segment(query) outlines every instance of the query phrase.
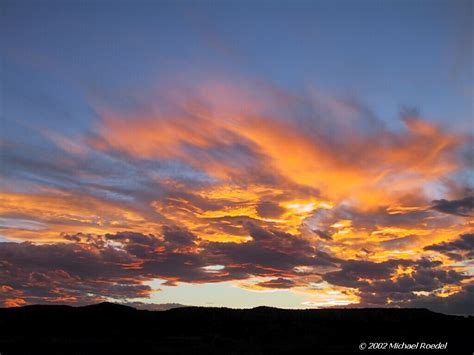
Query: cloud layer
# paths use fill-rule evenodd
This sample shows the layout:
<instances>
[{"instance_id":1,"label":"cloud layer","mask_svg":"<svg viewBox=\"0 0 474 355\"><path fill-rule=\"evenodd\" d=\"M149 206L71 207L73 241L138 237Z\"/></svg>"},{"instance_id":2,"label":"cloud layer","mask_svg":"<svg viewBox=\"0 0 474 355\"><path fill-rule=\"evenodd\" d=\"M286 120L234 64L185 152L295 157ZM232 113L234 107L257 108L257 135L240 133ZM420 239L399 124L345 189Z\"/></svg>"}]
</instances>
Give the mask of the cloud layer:
<instances>
[{"instance_id":1,"label":"cloud layer","mask_svg":"<svg viewBox=\"0 0 474 355\"><path fill-rule=\"evenodd\" d=\"M462 313L472 312L467 297L472 290L473 253L472 234L472 193L458 177L470 168L462 152L472 137L448 130L412 112L402 115L396 127L390 127L367 107L354 99L326 97L316 93L300 98L270 86L231 85L213 82L194 89L177 89L135 111L98 108L99 117L91 131L70 138L53 131L41 131L42 144L2 141L2 191L0 197L1 236L7 241L0 243L2 303L7 306L44 302L85 303L106 299L128 301L148 299L160 291L152 286L159 279L165 287L179 287L179 283L208 283L231 282L246 290L258 292L290 292L307 297L306 306L417 306L425 304L441 310Z\"/></svg>"}]
</instances>

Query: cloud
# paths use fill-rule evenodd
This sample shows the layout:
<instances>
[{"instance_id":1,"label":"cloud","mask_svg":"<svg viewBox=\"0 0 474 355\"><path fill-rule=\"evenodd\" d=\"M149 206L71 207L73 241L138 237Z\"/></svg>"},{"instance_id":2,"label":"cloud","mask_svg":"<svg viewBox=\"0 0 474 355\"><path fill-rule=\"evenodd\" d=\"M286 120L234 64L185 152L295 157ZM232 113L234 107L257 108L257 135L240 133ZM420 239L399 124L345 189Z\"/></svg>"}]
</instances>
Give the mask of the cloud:
<instances>
[{"instance_id":1,"label":"cloud","mask_svg":"<svg viewBox=\"0 0 474 355\"><path fill-rule=\"evenodd\" d=\"M99 236L83 234L72 236L66 235L65 239L73 242L37 245L30 243L0 243L0 257L2 261L2 303L7 306L25 303L56 303L83 304L110 299L131 302L135 299L149 298L154 291L146 282L156 279L166 280L165 285L173 286L180 282L204 283L231 280L249 280L256 277L271 277L248 286L247 282L241 287L259 290L297 289L301 292L316 292L308 286L314 275L320 275L330 289L338 287L343 291L332 291L325 297L321 297L325 287L319 291L318 301L330 306L331 294L343 292L340 298L352 303L353 294L358 296L360 306L411 306L425 301L436 306L436 298L443 297L458 299L464 294L469 277L463 273L445 267L441 261L425 259L412 260L402 259L380 262L341 259L318 250L304 238L248 224L246 227L252 239L243 243L224 243L203 241L188 231L174 227L164 227L159 235L149 235L132 232L124 232ZM459 242L442 245L442 251L470 250L470 236L462 236ZM222 265L209 272L208 265Z\"/></svg>"},{"instance_id":2,"label":"cloud","mask_svg":"<svg viewBox=\"0 0 474 355\"><path fill-rule=\"evenodd\" d=\"M474 259L474 234L464 234L459 237L459 239L449 242L444 242L437 244L427 246L423 249L437 251L446 255L450 257L455 260Z\"/></svg>"},{"instance_id":3,"label":"cloud","mask_svg":"<svg viewBox=\"0 0 474 355\"><path fill-rule=\"evenodd\" d=\"M287 289L293 287L296 283L290 279L280 278L276 278L278 279L272 279L267 281L261 282L256 284L258 287L272 289Z\"/></svg>"},{"instance_id":4,"label":"cloud","mask_svg":"<svg viewBox=\"0 0 474 355\"><path fill-rule=\"evenodd\" d=\"M329 283L342 286L356 288L359 293L361 306L382 306L387 305L403 307L412 304L421 304L423 300L439 297L450 297L464 291L464 281L470 280L469 276L454 270L445 270L440 261L434 261L423 258L415 261L409 260L391 260L379 263L354 260L345 261L341 263L341 270L327 273L322 277Z\"/></svg>"},{"instance_id":5,"label":"cloud","mask_svg":"<svg viewBox=\"0 0 474 355\"><path fill-rule=\"evenodd\" d=\"M279 205L269 201L263 201L257 205L256 210L259 215L260 216L264 218L279 218L285 211L285 209L280 206Z\"/></svg>"},{"instance_id":6,"label":"cloud","mask_svg":"<svg viewBox=\"0 0 474 355\"><path fill-rule=\"evenodd\" d=\"M106 299L127 300L139 298L149 298L153 291L147 282L156 279L166 280L166 285L174 285L178 282L215 282L244 279L255 276L276 276L277 278L296 275L295 266L302 266L332 265L335 260L324 253L315 251L310 243L301 238L276 231L267 231L257 226L247 225L252 240L245 243L220 243L199 240L195 235L184 229L165 225L158 235L129 232L100 235L88 234L64 235L64 239L71 243L35 244L29 242L19 243L0 243L0 260L2 260L2 287L5 291L2 297L4 304L11 303L13 299L20 299L28 303L54 302L59 303L88 303ZM223 265L209 273L208 265ZM270 283L265 287L271 287Z\"/></svg>"},{"instance_id":7,"label":"cloud","mask_svg":"<svg viewBox=\"0 0 474 355\"><path fill-rule=\"evenodd\" d=\"M42 302L86 303L107 298L133 302L153 296L152 280L162 279L165 287L188 283L213 283L227 281L266 290L285 290L312 296L311 305L352 304L359 301L361 305L401 305L439 298L461 297L465 290L469 264L451 264L471 257L471 198L454 199L461 194L457 174L465 169L462 152L468 139L464 134L451 132L411 111L389 128L369 107L355 99L325 96L318 92L299 96L265 85L256 87L241 81L232 85L213 82L196 88L172 90L156 99L125 111L97 108L100 120L83 136L65 137L49 131L40 133L45 141L41 146L2 140L2 191L0 195L1 238L28 243L0 243L0 259L4 263L3 302L7 305Z\"/></svg>"},{"instance_id":8,"label":"cloud","mask_svg":"<svg viewBox=\"0 0 474 355\"><path fill-rule=\"evenodd\" d=\"M303 266L312 267L325 267L334 266L336 259L323 252L317 251L315 247L308 241L300 237L274 230L265 230L258 226L249 223L246 227L252 239L244 243L211 243L205 246L210 257L214 258L222 264L232 266L226 267L227 271L238 275L239 273L248 277L252 275L265 276L288 276L295 275L295 268Z\"/></svg>"},{"instance_id":9,"label":"cloud","mask_svg":"<svg viewBox=\"0 0 474 355\"><path fill-rule=\"evenodd\" d=\"M330 232L321 230L320 229L316 229L312 231L319 237L326 240L330 240L332 239L331 234Z\"/></svg>"},{"instance_id":10,"label":"cloud","mask_svg":"<svg viewBox=\"0 0 474 355\"><path fill-rule=\"evenodd\" d=\"M468 314L472 315L474 312L474 283L471 283L463 287L461 291L453 295L447 297L427 296L420 296L414 299L410 300L403 304L405 307L426 308L439 312L450 314L457 314L464 315Z\"/></svg>"},{"instance_id":11,"label":"cloud","mask_svg":"<svg viewBox=\"0 0 474 355\"><path fill-rule=\"evenodd\" d=\"M0 243L2 286L7 291L2 293L1 299L6 305L11 298L17 298L29 303L77 303L81 304L95 302L107 298L122 299L142 297L149 297L152 289L141 282L146 278L139 275L131 275L129 269L134 266L135 260L126 253L109 247L101 249L92 245L74 244L56 244L36 245L26 242L24 243Z\"/></svg>"},{"instance_id":12,"label":"cloud","mask_svg":"<svg viewBox=\"0 0 474 355\"><path fill-rule=\"evenodd\" d=\"M152 292L152 288L145 283L159 277L169 281L171 285L175 280L186 281L195 281L219 278L223 273L208 274L201 268L206 265L195 249L194 237L188 232L165 227L161 236L147 235L134 232L125 232L100 236L80 234L73 236L64 236L74 243L60 243L36 245L28 242L20 243L0 243L0 255L2 262L2 286L7 289L3 296L3 300L10 299L14 296L22 299L29 303L57 302L62 303L88 303L109 298L121 300L140 298L148 298Z\"/></svg>"},{"instance_id":13,"label":"cloud","mask_svg":"<svg viewBox=\"0 0 474 355\"><path fill-rule=\"evenodd\" d=\"M471 213L474 209L474 196L470 196L457 200L451 200L451 201L443 199L433 201L433 205L432 208L437 211L449 214L465 217L472 217Z\"/></svg>"},{"instance_id":14,"label":"cloud","mask_svg":"<svg viewBox=\"0 0 474 355\"><path fill-rule=\"evenodd\" d=\"M137 159L178 159L218 179L260 182L286 180L301 186L318 186L331 200L341 200L349 196L367 208L382 202L390 203L403 193L411 193L416 186L431 182L458 169L462 163L458 155L460 147L465 143L465 137L446 132L436 125L419 117L404 115L403 120L404 130L391 131L363 105L354 101L320 97L295 97L288 93L276 95L273 91L257 94L249 85L233 86L212 82L192 91L179 90L167 99L178 108L173 112L155 110L134 114L125 114L109 111L103 113L95 135L87 139L91 147L105 152L116 151L125 153ZM278 111L282 101L287 105Z\"/></svg>"}]
</instances>

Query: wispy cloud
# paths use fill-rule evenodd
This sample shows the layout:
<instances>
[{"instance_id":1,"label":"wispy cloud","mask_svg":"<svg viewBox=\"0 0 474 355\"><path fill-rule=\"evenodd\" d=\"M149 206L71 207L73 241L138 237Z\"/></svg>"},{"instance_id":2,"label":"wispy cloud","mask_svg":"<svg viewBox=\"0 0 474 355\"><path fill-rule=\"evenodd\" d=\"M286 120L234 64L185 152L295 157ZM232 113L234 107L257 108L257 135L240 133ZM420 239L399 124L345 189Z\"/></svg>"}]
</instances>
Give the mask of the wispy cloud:
<instances>
[{"instance_id":1,"label":"wispy cloud","mask_svg":"<svg viewBox=\"0 0 474 355\"><path fill-rule=\"evenodd\" d=\"M471 227L472 197L459 195L466 190L455 176L467 168L461 154L470 136L450 131L418 115L402 115L397 127L388 127L368 107L354 99L332 98L314 94L300 97L269 86L232 85L213 82L192 90L175 90L166 97L166 111L153 103L135 111L103 110L93 130L70 138L50 131L41 132L51 144L46 150L5 140L2 144L2 160L5 165L0 217L8 223L0 230L3 237L20 243L0 243L3 269L2 300L6 306L39 302L85 303L102 299L136 300L151 297L155 291L148 284L156 279L166 280L166 288L182 282L198 284L235 281L239 287L254 291L284 290L308 296L307 306L359 305L409 305L463 295L472 284L472 254L465 248Z\"/></svg>"}]
</instances>

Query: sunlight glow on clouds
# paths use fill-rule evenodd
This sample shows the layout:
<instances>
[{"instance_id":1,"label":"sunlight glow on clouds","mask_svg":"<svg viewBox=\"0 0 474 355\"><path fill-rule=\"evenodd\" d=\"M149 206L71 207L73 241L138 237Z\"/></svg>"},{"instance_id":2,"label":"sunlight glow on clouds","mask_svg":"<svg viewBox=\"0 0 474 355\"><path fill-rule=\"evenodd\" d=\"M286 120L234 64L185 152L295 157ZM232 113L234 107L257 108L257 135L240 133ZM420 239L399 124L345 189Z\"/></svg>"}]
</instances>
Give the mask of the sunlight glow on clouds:
<instances>
[{"instance_id":1,"label":"sunlight glow on clouds","mask_svg":"<svg viewBox=\"0 0 474 355\"><path fill-rule=\"evenodd\" d=\"M461 293L471 279L466 273L472 266L453 266L453 262L471 255L443 253L438 245L456 245L459 236L470 232L472 205L460 205L458 214L456 202L466 197L445 195L453 200L432 201L423 188L427 184L441 184L463 166L457 153L469 137L447 131L421 117L401 117L405 127L399 131L388 130L381 124L372 132L355 129L365 121L364 114L349 123L344 115L321 126L319 119L269 115L267 108L275 104L270 94L250 101L237 89L220 85L218 99L213 96L213 87L198 91L189 99L181 94L176 113L169 116L154 112L126 117L110 113L103 115L95 133L66 144L58 144L57 136L49 134L51 141L77 162L93 158L87 154L105 154L125 162L140 175L144 185L116 187L105 166L96 168L71 161L61 168L74 173L79 181L85 176L100 178L97 189L124 195L126 199L57 186L26 193L7 191L2 192L1 217L10 221L1 233L8 238L29 243L11 245L6 260L10 283L4 285L4 305L26 302L83 302L103 298L145 299L153 294L159 298L145 283L159 278L165 280L163 287L172 287L180 282L203 284L235 280L237 287L254 292L289 292L307 297L300 305L319 307L358 305L408 304L422 298L447 298ZM40 269L16 262L16 258L37 248L48 252L93 259L104 272L98 279L76 268L74 259L68 267L61 261L48 260ZM210 177L208 181L148 174L145 162L177 160ZM74 290L62 287L62 282L69 279L83 284ZM291 104L312 107L314 117L320 115L315 107L302 100ZM23 287L43 289L37 296ZM336 101L330 101L330 106L341 112ZM98 289L96 283L110 285L108 289ZM85 149L69 149L83 144ZM75 163L84 167L76 172Z\"/></svg>"},{"instance_id":2,"label":"sunlight glow on clouds","mask_svg":"<svg viewBox=\"0 0 474 355\"><path fill-rule=\"evenodd\" d=\"M291 308L312 307L426 307L447 312L472 313L474 294L474 227L472 94L472 68L456 64L457 78L448 75L452 41L458 41L459 22L448 1L416 7L396 3L385 6L339 6L333 2L280 2L269 9L264 1L239 11L229 11L228 4L200 4L188 9L186 5L163 2L134 4L131 18L126 4L81 4L56 4L39 11L34 3L7 3L0 36L5 48L4 106L0 137L0 303L6 307L37 303L83 304L105 300L125 302L207 304L241 307L268 305ZM202 36L188 16L195 11L208 18L217 36Z\"/></svg>"}]
</instances>

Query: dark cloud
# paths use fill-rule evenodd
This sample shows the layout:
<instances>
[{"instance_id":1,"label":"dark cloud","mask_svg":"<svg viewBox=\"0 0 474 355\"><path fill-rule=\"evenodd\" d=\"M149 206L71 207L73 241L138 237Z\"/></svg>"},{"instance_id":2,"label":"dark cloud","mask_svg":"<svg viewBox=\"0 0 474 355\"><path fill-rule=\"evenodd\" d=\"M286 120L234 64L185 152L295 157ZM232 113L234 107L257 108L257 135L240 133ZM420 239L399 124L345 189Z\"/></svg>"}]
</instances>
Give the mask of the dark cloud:
<instances>
[{"instance_id":1,"label":"dark cloud","mask_svg":"<svg viewBox=\"0 0 474 355\"><path fill-rule=\"evenodd\" d=\"M348 287L354 287L369 286L369 280L382 280L390 277L390 276L398 266L407 266L411 264L411 262L407 260L394 260L378 263L360 260L350 260L341 262L341 269L337 271L327 273L322 277L327 281L333 284Z\"/></svg>"},{"instance_id":2,"label":"dark cloud","mask_svg":"<svg viewBox=\"0 0 474 355\"><path fill-rule=\"evenodd\" d=\"M322 239L327 240L332 240L332 236L330 232L328 231L321 230L319 229L315 229L317 230L313 230L313 231L316 235Z\"/></svg>"},{"instance_id":3,"label":"dark cloud","mask_svg":"<svg viewBox=\"0 0 474 355\"><path fill-rule=\"evenodd\" d=\"M285 211L285 209L276 204L269 201L265 201L257 205L256 210L259 215L264 218L279 218Z\"/></svg>"},{"instance_id":4,"label":"dark cloud","mask_svg":"<svg viewBox=\"0 0 474 355\"><path fill-rule=\"evenodd\" d=\"M79 233L75 235L63 234L66 243L45 244L39 245L28 242L20 243L0 243L1 277L1 286L9 292L3 292L0 300L5 301L12 298L20 298L28 303L49 302L82 304L110 298L121 300L150 297L152 290L145 282L156 278L166 280L166 285L174 285L178 282L215 282L247 278L251 276L273 276L279 278L295 276L294 267L299 266L320 266L335 265L336 259L323 252L317 250L305 239L289 234L272 230L267 230L252 224L246 224L247 231L253 239L245 243L222 243L201 241L192 233L184 229L166 225L158 235L129 232L100 235ZM218 264L226 266L221 270L207 271L205 266Z\"/></svg>"},{"instance_id":5,"label":"dark cloud","mask_svg":"<svg viewBox=\"0 0 474 355\"><path fill-rule=\"evenodd\" d=\"M168 226L164 226L160 235L144 235L139 233L125 232L114 234L108 234L103 237L107 242L111 241L120 243L117 247L124 251L134 259L137 264L134 270L130 270L132 275L140 275L148 279L158 278L167 280L167 285L174 285L176 281L191 282L217 281L226 279L227 274L222 272L206 273L202 268L207 265L206 260L206 255L200 253L195 243L198 239L195 235L184 229Z\"/></svg>"},{"instance_id":6,"label":"dark cloud","mask_svg":"<svg viewBox=\"0 0 474 355\"><path fill-rule=\"evenodd\" d=\"M433 218L435 212L431 210L407 210L395 211L386 206L368 210L359 210L355 206L341 205L329 210L322 209L315 212L312 216L308 218L308 223L313 227L314 231L320 238L325 239L338 231L331 226L341 220L350 220L353 229L366 231L376 231L383 228L411 228L415 226L423 225L427 228L437 228L452 225L451 218ZM392 235L397 240L398 236Z\"/></svg>"},{"instance_id":7,"label":"dark cloud","mask_svg":"<svg viewBox=\"0 0 474 355\"><path fill-rule=\"evenodd\" d=\"M144 297L148 297L151 291L150 287L142 283L144 277L131 273L129 268L133 268L135 260L128 253L108 247L101 250L93 245L76 243L72 244L61 243L45 245L37 245L26 243L0 243L1 277L1 286L8 292L2 292L0 300L5 301L11 298L20 298L29 303L45 303L50 302L83 304L93 302L107 298L122 299Z\"/></svg>"},{"instance_id":8,"label":"dark cloud","mask_svg":"<svg viewBox=\"0 0 474 355\"><path fill-rule=\"evenodd\" d=\"M165 226L163 229L163 236L167 246L172 247L191 247L196 245L193 242L197 240L196 236L184 229L172 228Z\"/></svg>"},{"instance_id":9,"label":"dark cloud","mask_svg":"<svg viewBox=\"0 0 474 355\"><path fill-rule=\"evenodd\" d=\"M206 265L204 260L194 248L195 236L184 230L166 227L159 236L127 232L97 236L85 234L65 235L64 239L74 242L36 245L32 243L0 243L1 277L1 285L11 291L2 293L3 302L15 294L29 303L50 302L82 304L107 298L120 299L148 298L153 290L143 282L156 278L166 279L170 282L177 280L190 282L202 280L219 279L220 273L208 274L201 268Z\"/></svg>"},{"instance_id":10,"label":"dark cloud","mask_svg":"<svg viewBox=\"0 0 474 355\"><path fill-rule=\"evenodd\" d=\"M256 225L250 223L245 226L253 240L240 244L232 243L209 243L206 247L206 251L210 257L216 260L215 264L234 265L226 270L229 272L246 275L272 276L293 275L295 266L311 266L315 267L334 266L336 259L323 252L319 251L307 240L291 234L273 230L266 230Z\"/></svg>"},{"instance_id":11,"label":"dark cloud","mask_svg":"<svg viewBox=\"0 0 474 355\"><path fill-rule=\"evenodd\" d=\"M471 283L463 287L461 291L448 297L424 296L419 296L408 301L402 305L405 307L427 308L441 313L467 315L466 314L474 315L474 283Z\"/></svg>"},{"instance_id":12,"label":"dark cloud","mask_svg":"<svg viewBox=\"0 0 474 355\"><path fill-rule=\"evenodd\" d=\"M425 302L441 309L448 307L433 294L448 286L463 287L467 276L454 270L446 270L441 262L424 258L417 260L394 259L378 263L361 260L342 260L317 249L311 241L299 236L271 229L247 222L243 226L252 239L243 243L220 243L201 240L188 230L172 226L166 226L156 235L131 232L97 235L79 233L75 235L63 235L64 239L70 242L38 245L31 243L0 243L1 303L12 304L13 300L21 300L27 303L60 303L83 304L111 299L129 303L138 298L149 298L154 290L145 283L153 279L163 279L169 287L179 282L217 282L229 280L241 280L256 276L272 277L271 280L260 282L257 286L272 289L287 289L299 284L298 278L317 274L332 285L356 288L361 299L361 306L385 306L389 302L396 306L414 306ZM455 241L431 246L426 249L453 253L472 252L473 234L465 234ZM470 289L462 289L460 293L451 300L456 303L455 310L461 309L466 302ZM208 271L208 265L223 265L223 269ZM307 271L294 271L301 266L309 267ZM420 296L420 292L429 294L431 296Z\"/></svg>"},{"instance_id":13,"label":"dark cloud","mask_svg":"<svg viewBox=\"0 0 474 355\"><path fill-rule=\"evenodd\" d=\"M276 278L278 279L274 279L258 283L256 285L264 288L275 289L287 289L293 287L295 284L294 280L282 278Z\"/></svg>"},{"instance_id":14,"label":"dark cloud","mask_svg":"<svg viewBox=\"0 0 474 355\"><path fill-rule=\"evenodd\" d=\"M423 258L416 261L408 260L391 260L379 263L367 261L350 260L341 263L341 270L330 272L323 275L323 279L335 285L358 288L362 306L384 306L391 302L395 306L402 306L406 303L418 299L417 292L426 292L431 293L446 286L452 285L459 286L468 276L453 270L443 270L441 262Z\"/></svg>"},{"instance_id":15,"label":"dark cloud","mask_svg":"<svg viewBox=\"0 0 474 355\"><path fill-rule=\"evenodd\" d=\"M465 217L469 217L473 216L472 212L474 209L474 196L470 196L457 200L447 200L443 199L439 200L434 200L432 208L437 211L449 214Z\"/></svg>"},{"instance_id":16,"label":"dark cloud","mask_svg":"<svg viewBox=\"0 0 474 355\"><path fill-rule=\"evenodd\" d=\"M451 242L444 242L437 244L431 245L424 248L426 250L430 250L437 251L446 255L450 257L455 260L470 259L474 259L474 234L465 234L461 235L458 239Z\"/></svg>"}]
</instances>

